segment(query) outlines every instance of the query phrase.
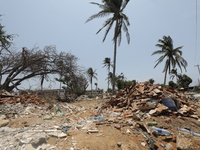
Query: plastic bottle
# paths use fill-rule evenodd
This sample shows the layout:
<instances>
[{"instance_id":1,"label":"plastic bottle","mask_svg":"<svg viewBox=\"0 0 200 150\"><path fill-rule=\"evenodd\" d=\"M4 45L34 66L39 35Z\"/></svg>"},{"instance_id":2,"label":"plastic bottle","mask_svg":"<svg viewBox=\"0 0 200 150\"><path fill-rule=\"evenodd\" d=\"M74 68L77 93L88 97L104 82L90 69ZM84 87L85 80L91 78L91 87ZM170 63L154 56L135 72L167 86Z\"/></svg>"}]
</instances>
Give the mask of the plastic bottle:
<instances>
[{"instance_id":1,"label":"plastic bottle","mask_svg":"<svg viewBox=\"0 0 200 150\"><path fill-rule=\"evenodd\" d=\"M159 123L155 122L148 122L145 124L149 126L153 125L157 125Z\"/></svg>"},{"instance_id":2,"label":"plastic bottle","mask_svg":"<svg viewBox=\"0 0 200 150\"><path fill-rule=\"evenodd\" d=\"M189 133L199 136L200 136L200 134L198 133L196 133L192 131L182 128L178 128L178 130Z\"/></svg>"},{"instance_id":3,"label":"plastic bottle","mask_svg":"<svg viewBox=\"0 0 200 150\"><path fill-rule=\"evenodd\" d=\"M152 125L152 129L151 127L152 131L154 131L158 133L165 135L172 135L172 133L170 131L160 128L153 126Z\"/></svg>"},{"instance_id":4,"label":"plastic bottle","mask_svg":"<svg viewBox=\"0 0 200 150\"><path fill-rule=\"evenodd\" d=\"M117 129L121 129L122 127L118 124L117 124L113 126Z\"/></svg>"},{"instance_id":5,"label":"plastic bottle","mask_svg":"<svg viewBox=\"0 0 200 150\"><path fill-rule=\"evenodd\" d=\"M89 116L88 120L92 120L95 121L93 120L100 121L104 121L104 117L100 116L96 116L98 117L94 117L90 118Z\"/></svg>"}]
</instances>

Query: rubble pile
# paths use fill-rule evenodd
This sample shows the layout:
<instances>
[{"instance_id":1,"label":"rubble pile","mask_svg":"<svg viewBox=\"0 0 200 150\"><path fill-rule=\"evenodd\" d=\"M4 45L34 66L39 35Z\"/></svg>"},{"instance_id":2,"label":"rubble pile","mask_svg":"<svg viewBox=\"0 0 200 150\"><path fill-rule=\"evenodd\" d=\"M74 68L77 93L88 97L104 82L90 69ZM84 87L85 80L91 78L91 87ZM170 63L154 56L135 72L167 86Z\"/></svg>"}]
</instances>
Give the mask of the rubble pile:
<instances>
[{"instance_id":1,"label":"rubble pile","mask_svg":"<svg viewBox=\"0 0 200 150\"><path fill-rule=\"evenodd\" d=\"M173 150L200 149L200 103L192 101L182 93L179 93L171 88L166 88L146 82L144 83L135 84L118 92L115 96L108 99L90 99L83 95L80 101L73 103L59 103L40 105L36 105L41 101L32 95L25 97L25 95L15 96L1 97L0 114L0 149L11 150L40 150L48 149L85 150L91 150L96 149L103 150L107 149L126 150L132 149L139 150L144 150L148 149L155 150ZM2 101L2 98L9 98L9 100ZM37 101L34 103L26 103L33 101ZM20 97L22 100L16 100Z\"/></svg>"},{"instance_id":2,"label":"rubble pile","mask_svg":"<svg viewBox=\"0 0 200 150\"><path fill-rule=\"evenodd\" d=\"M20 104L28 103L32 103L37 105L41 104L45 104L46 103L37 96L39 95L33 94L24 94L22 95L0 95L0 104L13 104L22 103Z\"/></svg>"},{"instance_id":3,"label":"rubble pile","mask_svg":"<svg viewBox=\"0 0 200 150\"><path fill-rule=\"evenodd\" d=\"M183 94L176 91L173 88L169 87L162 87L159 85L153 84L155 85L153 85L148 82L143 82L145 83L139 83L137 84L135 83L128 87L118 92L115 97L113 97L109 100L106 103L103 107L107 107L124 108L131 108L132 110L136 110L140 109L140 110L144 109L145 110L155 108L160 101L164 98L168 98L167 97L171 98L178 103L179 102L183 103L184 104L188 104L188 102L189 98L184 96Z\"/></svg>"}]
</instances>

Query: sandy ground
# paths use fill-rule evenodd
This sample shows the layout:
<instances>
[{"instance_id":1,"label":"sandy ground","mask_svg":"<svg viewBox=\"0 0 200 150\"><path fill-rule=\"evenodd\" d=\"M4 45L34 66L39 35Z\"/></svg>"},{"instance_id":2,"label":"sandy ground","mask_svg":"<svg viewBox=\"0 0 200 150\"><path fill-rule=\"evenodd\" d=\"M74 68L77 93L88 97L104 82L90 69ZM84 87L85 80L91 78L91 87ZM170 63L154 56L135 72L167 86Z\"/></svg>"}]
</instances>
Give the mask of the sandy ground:
<instances>
[{"instance_id":1,"label":"sandy ground","mask_svg":"<svg viewBox=\"0 0 200 150\"><path fill-rule=\"evenodd\" d=\"M158 123L160 128L164 128L171 131L174 135L167 136L163 136L150 134L149 137L155 141L156 149L161 150L165 149L167 144L170 143L172 146L171 150L176 149L177 137L178 132L177 128L185 128L189 129L194 132L200 133L199 123L196 119L168 114L163 114L159 116L155 116L141 121L134 121L134 125L128 125L123 118L116 122L112 122L108 124L95 125L95 127L98 131L98 133L89 133L83 130L71 130L67 133L67 137L65 138L50 137L47 144L56 145L55 149L66 150L68 149L71 150L75 149L80 150L146 150L150 149L146 136L144 135L140 125L144 125L148 122L152 122L153 121ZM51 120L43 120L43 117L38 117L30 114L27 118L19 117L14 119L10 119L9 128L24 128L36 126L61 126L69 121L69 119L77 120L77 122L79 118L85 118L92 117L96 116L97 111L106 100L105 98L100 100L81 101L72 103L69 104L72 105L84 108L82 111L76 112L70 116L63 116L55 117ZM200 139L193 139L193 145L194 149L200 147ZM120 124L122 128L118 129L114 127ZM164 121L168 118L172 120L168 123ZM105 117L108 121L110 119ZM198 105L195 102L194 105ZM193 122L197 122L196 124Z\"/></svg>"}]
</instances>

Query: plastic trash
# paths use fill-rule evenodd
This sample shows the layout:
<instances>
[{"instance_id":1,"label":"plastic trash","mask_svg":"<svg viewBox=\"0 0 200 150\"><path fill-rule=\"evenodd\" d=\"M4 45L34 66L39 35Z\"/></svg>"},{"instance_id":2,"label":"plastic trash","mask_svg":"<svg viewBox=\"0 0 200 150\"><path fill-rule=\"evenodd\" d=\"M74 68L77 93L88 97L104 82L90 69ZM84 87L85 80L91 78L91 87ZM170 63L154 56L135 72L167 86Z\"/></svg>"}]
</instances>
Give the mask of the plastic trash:
<instances>
[{"instance_id":1,"label":"plastic trash","mask_svg":"<svg viewBox=\"0 0 200 150\"><path fill-rule=\"evenodd\" d=\"M113 126L117 129L121 129L122 128L121 125L117 124Z\"/></svg>"},{"instance_id":2,"label":"plastic trash","mask_svg":"<svg viewBox=\"0 0 200 150\"><path fill-rule=\"evenodd\" d=\"M150 102L146 102L146 105L151 108L155 108L157 104L157 101L150 101L152 102L148 101Z\"/></svg>"},{"instance_id":3,"label":"plastic trash","mask_svg":"<svg viewBox=\"0 0 200 150\"><path fill-rule=\"evenodd\" d=\"M151 127L152 131L156 131L154 132L159 133L165 135L172 135L172 133L170 131L160 128L153 126L152 125L152 129Z\"/></svg>"},{"instance_id":4,"label":"plastic trash","mask_svg":"<svg viewBox=\"0 0 200 150\"><path fill-rule=\"evenodd\" d=\"M50 117L46 117L42 120L51 120L52 118L52 116L48 116Z\"/></svg>"},{"instance_id":5,"label":"plastic trash","mask_svg":"<svg viewBox=\"0 0 200 150\"><path fill-rule=\"evenodd\" d=\"M166 106L171 110L177 110L177 108L174 101L170 98L163 98L162 101L162 103Z\"/></svg>"},{"instance_id":6,"label":"plastic trash","mask_svg":"<svg viewBox=\"0 0 200 150\"><path fill-rule=\"evenodd\" d=\"M156 122L147 122L146 125L150 126L159 124Z\"/></svg>"},{"instance_id":7,"label":"plastic trash","mask_svg":"<svg viewBox=\"0 0 200 150\"><path fill-rule=\"evenodd\" d=\"M62 132L65 133L67 133L70 129L71 131L71 126L62 126L61 129Z\"/></svg>"},{"instance_id":8,"label":"plastic trash","mask_svg":"<svg viewBox=\"0 0 200 150\"><path fill-rule=\"evenodd\" d=\"M195 133L195 132L182 128L178 128L179 131L181 131L193 134L194 135L200 136L200 134L199 133Z\"/></svg>"},{"instance_id":9,"label":"plastic trash","mask_svg":"<svg viewBox=\"0 0 200 150\"><path fill-rule=\"evenodd\" d=\"M96 116L98 117L94 117L88 118L88 120L92 120L95 121L93 120L98 121L104 121L104 117L100 116Z\"/></svg>"},{"instance_id":10,"label":"plastic trash","mask_svg":"<svg viewBox=\"0 0 200 150\"><path fill-rule=\"evenodd\" d=\"M96 130L88 130L88 133L98 133L100 131Z\"/></svg>"},{"instance_id":11,"label":"plastic trash","mask_svg":"<svg viewBox=\"0 0 200 150\"><path fill-rule=\"evenodd\" d=\"M62 113L58 113L58 114L55 115L57 116L64 116L66 114Z\"/></svg>"},{"instance_id":12,"label":"plastic trash","mask_svg":"<svg viewBox=\"0 0 200 150\"><path fill-rule=\"evenodd\" d=\"M166 118L165 121L167 123L169 123L171 120L171 118Z\"/></svg>"},{"instance_id":13,"label":"plastic trash","mask_svg":"<svg viewBox=\"0 0 200 150\"><path fill-rule=\"evenodd\" d=\"M56 110L56 112L60 112L61 111L61 107L57 105Z\"/></svg>"}]
</instances>

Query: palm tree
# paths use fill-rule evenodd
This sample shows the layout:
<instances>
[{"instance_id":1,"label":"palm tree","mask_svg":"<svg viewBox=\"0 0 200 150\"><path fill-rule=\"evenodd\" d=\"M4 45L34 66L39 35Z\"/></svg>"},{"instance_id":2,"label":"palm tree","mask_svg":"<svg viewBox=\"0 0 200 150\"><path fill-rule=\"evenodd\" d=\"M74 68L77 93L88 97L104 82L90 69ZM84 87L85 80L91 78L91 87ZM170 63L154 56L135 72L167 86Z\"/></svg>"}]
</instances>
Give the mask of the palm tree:
<instances>
[{"instance_id":1,"label":"palm tree","mask_svg":"<svg viewBox=\"0 0 200 150\"><path fill-rule=\"evenodd\" d=\"M181 68L182 66L185 70L186 72L187 62L182 56L182 51L180 50L183 46L178 47L174 49L173 45L173 41L170 36L163 36L163 39L159 39L158 42L161 44L156 44L157 47L161 48L161 50L158 50L152 53L152 55L158 54L162 54L158 60L157 58L157 62L154 68L159 64L166 58L165 66L164 67L163 72L165 72L164 83L164 87L166 84L166 82L167 72L171 73L170 72L171 68L174 69L175 69L177 64L180 69L182 73L182 68Z\"/></svg>"},{"instance_id":2,"label":"palm tree","mask_svg":"<svg viewBox=\"0 0 200 150\"><path fill-rule=\"evenodd\" d=\"M92 80L93 78L97 80L97 75L96 70L92 70L94 69L90 67L87 71L87 74L89 78L91 85L91 94L92 92Z\"/></svg>"},{"instance_id":3,"label":"palm tree","mask_svg":"<svg viewBox=\"0 0 200 150\"><path fill-rule=\"evenodd\" d=\"M104 66L102 67L107 67L108 75L109 78L110 67L112 67L111 59L107 57L106 57L103 62ZM108 80L108 88L106 89L109 89L110 80Z\"/></svg>"},{"instance_id":4,"label":"palm tree","mask_svg":"<svg viewBox=\"0 0 200 150\"><path fill-rule=\"evenodd\" d=\"M113 85L113 81L112 77L113 79L113 74L114 73L110 72L109 71L108 76L106 79L110 84L111 82L111 85ZM107 92L109 89L108 87Z\"/></svg>"},{"instance_id":5,"label":"palm tree","mask_svg":"<svg viewBox=\"0 0 200 150\"><path fill-rule=\"evenodd\" d=\"M147 81L152 84L156 81L152 78L151 78Z\"/></svg>"},{"instance_id":6,"label":"palm tree","mask_svg":"<svg viewBox=\"0 0 200 150\"><path fill-rule=\"evenodd\" d=\"M129 1L130 0L102 0L103 4L95 3L96 2L92 2L90 3L98 6L98 7L102 9L99 13L93 15L85 22L88 22L96 18L99 18L107 16L111 14L112 14L112 17L107 19L104 23L102 28L100 28L96 34L97 34L103 29L106 27L106 31L104 36L103 41L104 42L106 38L108 33L112 27L115 22L114 34L113 38L114 46L113 73L113 83L112 87L113 93L114 95L115 89L115 81L116 63L117 45L117 41L119 47L121 42L122 36L122 30L121 32L122 28L126 35L128 43L129 45L130 41L130 37L127 26L128 27L130 25L128 17L123 13L123 11L127 5Z\"/></svg>"},{"instance_id":7,"label":"palm tree","mask_svg":"<svg viewBox=\"0 0 200 150\"><path fill-rule=\"evenodd\" d=\"M96 91L98 88L98 84L96 83L94 83L96 87Z\"/></svg>"}]
</instances>

